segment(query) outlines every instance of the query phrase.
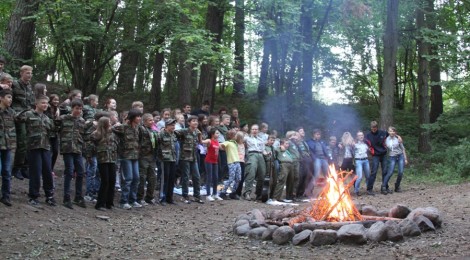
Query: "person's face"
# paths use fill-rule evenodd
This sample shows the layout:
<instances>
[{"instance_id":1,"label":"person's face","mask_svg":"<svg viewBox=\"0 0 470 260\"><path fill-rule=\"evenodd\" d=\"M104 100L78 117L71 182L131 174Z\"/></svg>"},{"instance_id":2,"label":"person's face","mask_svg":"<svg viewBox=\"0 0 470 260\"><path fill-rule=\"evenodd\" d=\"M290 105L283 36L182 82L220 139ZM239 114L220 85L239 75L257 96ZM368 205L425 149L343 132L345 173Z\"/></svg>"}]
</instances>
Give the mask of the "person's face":
<instances>
[{"instance_id":1,"label":"person's face","mask_svg":"<svg viewBox=\"0 0 470 260\"><path fill-rule=\"evenodd\" d=\"M81 114L83 109L84 108L80 106L76 106L72 108L72 113L71 111L72 116L77 117L79 117Z\"/></svg>"},{"instance_id":2,"label":"person's face","mask_svg":"<svg viewBox=\"0 0 470 260\"><path fill-rule=\"evenodd\" d=\"M389 135L392 137L396 136L396 131L390 128L388 130Z\"/></svg>"},{"instance_id":3,"label":"person's face","mask_svg":"<svg viewBox=\"0 0 470 260\"><path fill-rule=\"evenodd\" d=\"M253 126L251 129L251 134L255 136L257 135L259 131L259 127L257 126Z\"/></svg>"},{"instance_id":4,"label":"person's face","mask_svg":"<svg viewBox=\"0 0 470 260\"><path fill-rule=\"evenodd\" d=\"M169 111L165 111L163 114L163 119L165 120L170 118L170 112Z\"/></svg>"},{"instance_id":5,"label":"person's face","mask_svg":"<svg viewBox=\"0 0 470 260\"><path fill-rule=\"evenodd\" d=\"M183 108L185 114L186 114L190 113L191 109L191 106L188 105Z\"/></svg>"},{"instance_id":6,"label":"person's face","mask_svg":"<svg viewBox=\"0 0 470 260\"><path fill-rule=\"evenodd\" d=\"M141 113L143 113L144 109L144 107L142 106L138 106L134 108L138 109Z\"/></svg>"},{"instance_id":7,"label":"person's face","mask_svg":"<svg viewBox=\"0 0 470 260\"><path fill-rule=\"evenodd\" d=\"M13 81L12 79L5 79L0 83L3 84L8 85L10 89L11 89Z\"/></svg>"},{"instance_id":8,"label":"person's face","mask_svg":"<svg viewBox=\"0 0 470 260\"><path fill-rule=\"evenodd\" d=\"M372 133L376 133L378 131L378 127L377 126L373 126L372 128L371 126L371 131Z\"/></svg>"},{"instance_id":9,"label":"person's face","mask_svg":"<svg viewBox=\"0 0 470 260\"><path fill-rule=\"evenodd\" d=\"M272 146L274 143L275 139L273 138L269 138L267 144L268 146Z\"/></svg>"},{"instance_id":10,"label":"person's face","mask_svg":"<svg viewBox=\"0 0 470 260\"><path fill-rule=\"evenodd\" d=\"M145 120L144 123L145 126L150 128L154 123L154 119L153 118L149 118Z\"/></svg>"},{"instance_id":11,"label":"person's face","mask_svg":"<svg viewBox=\"0 0 470 260\"><path fill-rule=\"evenodd\" d=\"M179 116L181 117L177 117L177 122L180 124L184 124L185 120L183 116Z\"/></svg>"},{"instance_id":12,"label":"person's face","mask_svg":"<svg viewBox=\"0 0 470 260\"><path fill-rule=\"evenodd\" d=\"M132 123L136 124L140 124L142 117L141 116L137 116L133 119Z\"/></svg>"},{"instance_id":13,"label":"person's face","mask_svg":"<svg viewBox=\"0 0 470 260\"><path fill-rule=\"evenodd\" d=\"M25 82L29 82L32 78L32 70L25 70L20 73L21 80Z\"/></svg>"},{"instance_id":14,"label":"person's face","mask_svg":"<svg viewBox=\"0 0 470 260\"><path fill-rule=\"evenodd\" d=\"M303 130L302 128L298 130L298 133L301 138L305 137L305 133L304 128Z\"/></svg>"},{"instance_id":15,"label":"person's face","mask_svg":"<svg viewBox=\"0 0 470 260\"><path fill-rule=\"evenodd\" d=\"M3 71L4 67L5 64L2 62L0 62L0 71Z\"/></svg>"},{"instance_id":16,"label":"person's face","mask_svg":"<svg viewBox=\"0 0 470 260\"><path fill-rule=\"evenodd\" d=\"M75 99L82 99L82 93L78 93L72 98Z\"/></svg>"},{"instance_id":17,"label":"person's face","mask_svg":"<svg viewBox=\"0 0 470 260\"><path fill-rule=\"evenodd\" d=\"M214 139L218 139L220 134L220 132L219 131L215 131L213 138Z\"/></svg>"},{"instance_id":18,"label":"person's face","mask_svg":"<svg viewBox=\"0 0 470 260\"><path fill-rule=\"evenodd\" d=\"M216 126L220 124L220 120L218 119L214 119L213 124L213 126Z\"/></svg>"},{"instance_id":19,"label":"person's face","mask_svg":"<svg viewBox=\"0 0 470 260\"><path fill-rule=\"evenodd\" d=\"M287 149L289 148L290 144L289 142L284 142L284 148Z\"/></svg>"},{"instance_id":20,"label":"person's face","mask_svg":"<svg viewBox=\"0 0 470 260\"><path fill-rule=\"evenodd\" d=\"M206 117L204 117L202 121L203 126L204 125L207 125L208 123L208 118Z\"/></svg>"},{"instance_id":21,"label":"person's face","mask_svg":"<svg viewBox=\"0 0 470 260\"><path fill-rule=\"evenodd\" d=\"M189 127L192 129L196 129L198 126L198 120L194 119L189 122Z\"/></svg>"},{"instance_id":22,"label":"person's face","mask_svg":"<svg viewBox=\"0 0 470 260\"><path fill-rule=\"evenodd\" d=\"M321 138L321 133L314 133L314 139L316 140L320 140Z\"/></svg>"},{"instance_id":23,"label":"person's face","mask_svg":"<svg viewBox=\"0 0 470 260\"><path fill-rule=\"evenodd\" d=\"M170 124L172 125L165 126L165 129L166 131L171 133L174 132L175 128L175 124Z\"/></svg>"},{"instance_id":24,"label":"person's face","mask_svg":"<svg viewBox=\"0 0 470 260\"><path fill-rule=\"evenodd\" d=\"M154 122L156 122L160 121L160 115L156 115L158 116L154 116L153 120L154 118Z\"/></svg>"},{"instance_id":25,"label":"person's face","mask_svg":"<svg viewBox=\"0 0 470 260\"><path fill-rule=\"evenodd\" d=\"M209 111L209 105L203 105L201 109L204 111Z\"/></svg>"},{"instance_id":26,"label":"person's face","mask_svg":"<svg viewBox=\"0 0 470 260\"><path fill-rule=\"evenodd\" d=\"M357 138L359 141L363 141L364 139L364 135L361 131L360 133L357 133Z\"/></svg>"},{"instance_id":27,"label":"person's face","mask_svg":"<svg viewBox=\"0 0 470 260\"><path fill-rule=\"evenodd\" d=\"M176 108L174 112L175 116L182 114L181 110L177 109Z\"/></svg>"},{"instance_id":28,"label":"person's face","mask_svg":"<svg viewBox=\"0 0 470 260\"><path fill-rule=\"evenodd\" d=\"M48 106L48 100L40 99L42 100L39 100L36 104L36 106L37 110L43 112L47 110Z\"/></svg>"},{"instance_id":29,"label":"person's face","mask_svg":"<svg viewBox=\"0 0 470 260\"><path fill-rule=\"evenodd\" d=\"M108 104L107 107L108 109L112 110L116 110L117 106L116 100L112 99L111 99Z\"/></svg>"},{"instance_id":30,"label":"person's face","mask_svg":"<svg viewBox=\"0 0 470 260\"><path fill-rule=\"evenodd\" d=\"M237 109L233 109L235 110L232 110L232 116L236 118L238 118L238 116L239 114Z\"/></svg>"},{"instance_id":31,"label":"person's face","mask_svg":"<svg viewBox=\"0 0 470 260\"><path fill-rule=\"evenodd\" d=\"M95 108L98 107L99 103L99 99L93 99L91 100L90 101L90 105Z\"/></svg>"},{"instance_id":32,"label":"person's face","mask_svg":"<svg viewBox=\"0 0 470 260\"><path fill-rule=\"evenodd\" d=\"M330 146L332 147L336 146L337 142L337 140L331 139L330 140Z\"/></svg>"},{"instance_id":33,"label":"person's face","mask_svg":"<svg viewBox=\"0 0 470 260\"><path fill-rule=\"evenodd\" d=\"M224 118L222 122L224 125L229 125L230 123L230 118Z\"/></svg>"},{"instance_id":34,"label":"person's face","mask_svg":"<svg viewBox=\"0 0 470 260\"><path fill-rule=\"evenodd\" d=\"M247 133L249 129L248 125L246 125L241 129L246 133Z\"/></svg>"},{"instance_id":35,"label":"person's face","mask_svg":"<svg viewBox=\"0 0 470 260\"><path fill-rule=\"evenodd\" d=\"M268 132L269 127L268 126L262 129L261 128L261 132L266 133Z\"/></svg>"},{"instance_id":36,"label":"person's face","mask_svg":"<svg viewBox=\"0 0 470 260\"><path fill-rule=\"evenodd\" d=\"M227 111L225 110L221 110L220 112L220 116L225 115L223 114L227 114Z\"/></svg>"},{"instance_id":37,"label":"person's face","mask_svg":"<svg viewBox=\"0 0 470 260\"><path fill-rule=\"evenodd\" d=\"M51 102L52 105L56 107L58 106L60 102L59 98L55 97L54 97Z\"/></svg>"},{"instance_id":38,"label":"person's face","mask_svg":"<svg viewBox=\"0 0 470 260\"><path fill-rule=\"evenodd\" d=\"M12 102L12 95L8 94L6 95L5 96L0 98L0 102L6 106L4 107L10 107Z\"/></svg>"}]
</instances>

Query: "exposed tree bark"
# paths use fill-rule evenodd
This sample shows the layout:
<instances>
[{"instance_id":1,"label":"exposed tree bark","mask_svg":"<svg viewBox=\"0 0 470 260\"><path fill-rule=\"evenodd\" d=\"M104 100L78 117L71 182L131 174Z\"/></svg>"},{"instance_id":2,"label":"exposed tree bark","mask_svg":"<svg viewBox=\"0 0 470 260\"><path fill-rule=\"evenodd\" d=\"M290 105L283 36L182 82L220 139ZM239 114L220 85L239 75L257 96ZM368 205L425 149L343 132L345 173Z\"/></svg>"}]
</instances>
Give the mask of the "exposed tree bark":
<instances>
[{"instance_id":1,"label":"exposed tree bark","mask_svg":"<svg viewBox=\"0 0 470 260\"><path fill-rule=\"evenodd\" d=\"M426 56L429 55L429 44L421 36L417 38L418 54L418 91L419 95L418 104L418 112L420 128L419 130L418 145L418 151L424 153L431 151L430 141L429 131L422 127L423 124L429 124L429 72L428 67L429 65ZM419 30L426 28L426 24L424 16L424 12L422 8L418 6L417 11L417 16L416 23Z\"/></svg>"},{"instance_id":2,"label":"exposed tree bark","mask_svg":"<svg viewBox=\"0 0 470 260\"><path fill-rule=\"evenodd\" d=\"M35 19L29 18L25 19L25 17L33 16L38 10L40 0L17 0L16 5L11 15L5 35L4 40L4 46L6 51L12 57L8 64L15 72L18 67L26 63L30 63L33 57L35 25Z\"/></svg>"},{"instance_id":3,"label":"exposed tree bark","mask_svg":"<svg viewBox=\"0 0 470 260\"><path fill-rule=\"evenodd\" d=\"M217 0L209 0L208 3L208 8L206 18L206 28L213 36L213 42L217 43L221 43L223 28L223 21L226 10L228 6L228 2L225 0L215 1ZM209 100L211 104L211 112L214 106L215 90L218 67L214 64L210 64L208 63L201 66L201 74L199 84L199 95L198 100L201 105L204 100Z\"/></svg>"},{"instance_id":4,"label":"exposed tree bark","mask_svg":"<svg viewBox=\"0 0 470 260\"><path fill-rule=\"evenodd\" d=\"M179 50L180 50L179 54L178 77L177 77L179 92L178 103L181 108L185 103L191 103L191 65L186 62L187 58L187 53L185 44L181 44Z\"/></svg>"},{"instance_id":5,"label":"exposed tree bark","mask_svg":"<svg viewBox=\"0 0 470 260\"><path fill-rule=\"evenodd\" d=\"M261 68L259 80L257 93L259 99L263 100L267 97L268 93L268 81L269 63L269 59L271 51L270 49L271 45L270 43L270 39L264 37L263 42L263 55L261 63Z\"/></svg>"},{"instance_id":6,"label":"exposed tree bark","mask_svg":"<svg viewBox=\"0 0 470 260\"><path fill-rule=\"evenodd\" d=\"M375 45L375 49L377 64L377 70L376 68L377 75L378 81L377 79L379 94L379 101L377 104L380 110L380 99L382 95L383 87L383 70L382 57L381 53L382 53L381 47L381 43L380 38L377 34L374 38Z\"/></svg>"},{"instance_id":7,"label":"exposed tree bark","mask_svg":"<svg viewBox=\"0 0 470 260\"><path fill-rule=\"evenodd\" d=\"M431 58L429 62L430 70L431 92L431 101L430 122L432 123L436 122L438 117L443 113L443 98L442 87L440 84L441 80L440 76L441 70L439 61L436 57L438 53L438 48L437 44L430 44L430 54ZM436 30L436 20L434 12L434 0L427 0L427 14L426 18L429 30Z\"/></svg>"},{"instance_id":8,"label":"exposed tree bark","mask_svg":"<svg viewBox=\"0 0 470 260\"><path fill-rule=\"evenodd\" d=\"M153 67L152 86L151 91L150 106L155 110L161 111L161 105L161 99L162 89L161 85L163 69L164 59L164 52L156 48L155 53L155 57ZM164 37L158 37L157 40L156 45L159 46L163 45L164 41Z\"/></svg>"},{"instance_id":9,"label":"exposed tree bark","mask_svg":"<svg viewBox=\"0 0 470 260\"><path fill-rule=\"evenodd\" d=\"M302 73L301 78L302 78L300 90L300 94L302 98L302 104L306 105L312 103L312 94L313 60L313 27L313 1L309 0L303 0L301 8L301 15L300 19L301 25L301 32L303 45L302 46Z\"/></svg>"},{"instance_id":10,"label":"exposed tree bark","mask_svg":"<svg viewBox=\"0 0 470 260\"><path fill-rule=\"evenodd\" d=\"M235 33L234 37L235 51L235 68L235 72L233 80L234 91L233 94L236 95L245 93L244 70L245 66L244 53L245 53L244 49L245 39L244 41L245 25L244 0L235 0Z\"/></svg>"},{"instance_id":11,"label":"exposed tree bark","mask_svg":"<svg viewBox=\"0 0 470 260\"><path fill-rule=\"evenodd\" d=\"M387 0L387 18L384 39L384 67L383 88L380 94L380 126L383 130L393 124L394 91L396 76L395 78L396 57L398 42L398 30L397 26L398 22L398 0Z\"/></svg>"}]
</instances>

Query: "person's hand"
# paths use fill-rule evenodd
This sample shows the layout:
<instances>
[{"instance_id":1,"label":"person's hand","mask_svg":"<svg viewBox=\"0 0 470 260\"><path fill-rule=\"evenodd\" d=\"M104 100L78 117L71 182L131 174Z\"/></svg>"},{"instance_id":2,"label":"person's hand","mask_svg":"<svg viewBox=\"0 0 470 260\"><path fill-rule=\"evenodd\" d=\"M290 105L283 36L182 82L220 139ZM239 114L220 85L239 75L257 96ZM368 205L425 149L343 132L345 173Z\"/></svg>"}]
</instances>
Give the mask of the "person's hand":
<instances>
[{"instance_id":1,"label":"person's hand","mask_svg":"<svg viewBox=\"0 0 470 260\"><path fill-rule=\"evenodd\" d=\"M0 84L0 88L3 89L10 89L10 86L5 84Z\"/></svg>"},{"instance_id":2,"label":"person's hand","mask_svg":"<svg viewBox=\"0 0 470 260\"><path fill-rule=\"evenodd\" d=\"M404 159L405 165L408 165L408 160L406 156Z\"/></svg>"}]
</instances>

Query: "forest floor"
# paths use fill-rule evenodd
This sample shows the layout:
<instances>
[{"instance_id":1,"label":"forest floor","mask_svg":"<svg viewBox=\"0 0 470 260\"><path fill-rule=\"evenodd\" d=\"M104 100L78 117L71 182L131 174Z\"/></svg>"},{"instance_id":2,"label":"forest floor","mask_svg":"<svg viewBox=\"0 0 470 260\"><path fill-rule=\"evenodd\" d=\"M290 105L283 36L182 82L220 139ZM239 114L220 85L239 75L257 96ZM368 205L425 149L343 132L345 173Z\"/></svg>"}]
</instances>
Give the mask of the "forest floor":
<instances>
[{"instance_id":1,"label":"forest floor","mask_svg":"<svg viewBox=\"0 0 470 260\"><path fill-rule=\"evenodd\" d=\"M63 179L59 176L56 180L56 199L59 206L51 207L44 204L44 197L41 198L42 205L38 208L27 205L28 181L14 179L12 185L12 208L0 204L0 259L76 259L80 258L105 259L255 259L348 259L352 258L371 259L396 259L419 258L425 259L470 258L470 183L455 185L416 184L404 183L403 192L389 195L363 196L356 198L357 202L372 205L380 209L388 209L399 203L412 208L434 206L443 213L443 227L434 232L428 232L414 238L409 238L397 243L392 242L370 243L360 246L354 246L339 244L321 247L281 245L236 236L231 232L235 217L256 208L270 210L283 208L255 202L227 200L202 204L197 203L162 206L158 205L129 210L115 209L103 212L95 210L90 202L85 210L76 206L71 210L61 205ZM108 216L108 220L97 218L97 216ZM297 207L307 207L305 202ZM178 202L179 196L175 196Z\"/></svg>"}]
</instances>

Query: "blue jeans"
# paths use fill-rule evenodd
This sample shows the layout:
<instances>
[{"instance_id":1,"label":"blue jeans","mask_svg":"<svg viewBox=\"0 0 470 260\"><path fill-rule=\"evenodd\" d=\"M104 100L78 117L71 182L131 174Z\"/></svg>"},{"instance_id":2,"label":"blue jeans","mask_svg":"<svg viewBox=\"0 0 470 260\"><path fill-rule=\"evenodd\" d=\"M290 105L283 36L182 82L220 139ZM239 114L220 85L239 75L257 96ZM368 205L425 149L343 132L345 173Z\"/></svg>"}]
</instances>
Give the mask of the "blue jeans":
<instances>
[{"instance_id":1,"label":"blue jeans","mask_svg":"<svg viewBox=\"0 0 470 260\"><path fill-rule=\"evenodd\" d=\"M356 168L355 166L355 171L357 178L354 184L354 192L359 192L360 188L360 184L364 175L365 175L366 181L366 183L370 176L370 165L368 159L363 159L359 160L357 159L355 160Z\"/></svg>"},{"instance_id":2,"label":"blue jeans","mask_svg":"<svg viewBox=\"0 0 470 260\"><path fill-rule=\"evenodd\" d=\"M1 193L2 191L2 198L8 199L10 198L11 188L11 173L12 167L12 154L11 150L7 149L8 150L0 150L0 169L2 180Z\"/></svg>"},{"instance_id":3,"label":"blue jeans","mask_svg":"<svg viewBox=\"0 0 470 260\"><path fill-rule=\"evenodd\" d=\"M378 170L379 164L381 165L382 176L382 180L384 180L387 173L386 167L385 162L386 164L385 156L387 155L380 155L376 156L373 156L372 159L371 174L367 182L367 190L372 192Z\"/></svg>"},{"instance_id":4,"label":"blue jeans","mask_svg":"<svg viewBox=\"0 0 470 260\"><path fill-rule=\"evenodd\" d=\"M218 172L218 164L209 163L205 163L206 173L206 186L207 196L212 195L217 195ZM212 188L212 194L211 191L211 186Z\"/></svg>"},{"instance_id":5,"label":"blue jeans","mask_svg":"<svg viewBox=\"0 0 470 260\"><path fill-rule=\"evenodd\" d=\"M97 167L97 159L94 155L89 162L87 159L85 166L86 168L86 194L89 195L96 195L97 193L100 188L100 175L98 174Z\"/></svg>"},{"instance_id":6,"label":"blue jeans","mask_svg":"<svg viewBox=\"0 0 470 260\"><path fill-rule=\"evenodd\" d=\"M404 164L405 164L404 160L404 156L405 155L402 154L395 156L389 156L388 161L388 170L387 174L382 183L382 187L386 187L387 189L389 188L388 183L394 172L396 162L397 164L398 162L398 174L397 179L395 185L395 189L399 188L402 178L404 171Z\"/></svg>"},{"instance_id":7,"label":"blue jeans","mask_svg":"<svg viewBox=\"0 0 470 260\"><path fill-rule=\"evenodd\" d=\"M327 159L314 158L314 177L315 179L319 177L320 177L320 173L322 173L322 176L325 177L328 175L328 163Z\"/></svg>"},{"instance_id":8,"label":"blue jeans","mask_svg":"<svg viewBox=\"0 0 470 260\"><path fill-rule=\"evenodd\" d=\"M187 197L189 188L188 189L189 177L190 175L193 182L193 196L196 198L200 198L200 176L197 161L189 161L181 160L179 163L180 168L182 172L182 193L183 197Z\"/></svg>"},{"instance_id":9,"label":"blue jeans","mask_svg":"<svg viewBox=\"0 0 470 260\"><path fill-rule=\"evenodd\" d=\"M82 197L83 173L83 160L81 154L68 153L64 153L63 157L65 169L64 170L64 201L69 201L71 198L70 194L71 184L72 177L74 172L76 173L75 182L75 198L78 199Z\"/></svg>"},{"instance_id":10,"label":"blue jeans","mask_svg":"<svg viewBox=\"0 0 470 260\"><path fill-rule=\"evenodd\" d=\"M27 151L29 166L29 172L30 176L29 183L29 192L28 196L32 199L36 199L40 196L39 192L41 183L41 176L43 180L43 187L45 194L47 198L53 197L54 193L54 189L52 173L51 164L51 153L49 150L41 149L33 149Z\"/></svg>"},{"instance_id":11,"label":"blue jeans","mask_svg":"<svg viewBox=\"0 0 470 260\"><path fill-rule=\"evenodd\" d=\"M139 181L139 167L137 159L121 159L121 167L123 179L121 185L122 192L120 199L120 204L133 203L137 201L137 193Z\"/></svg>"}]
</instances>

